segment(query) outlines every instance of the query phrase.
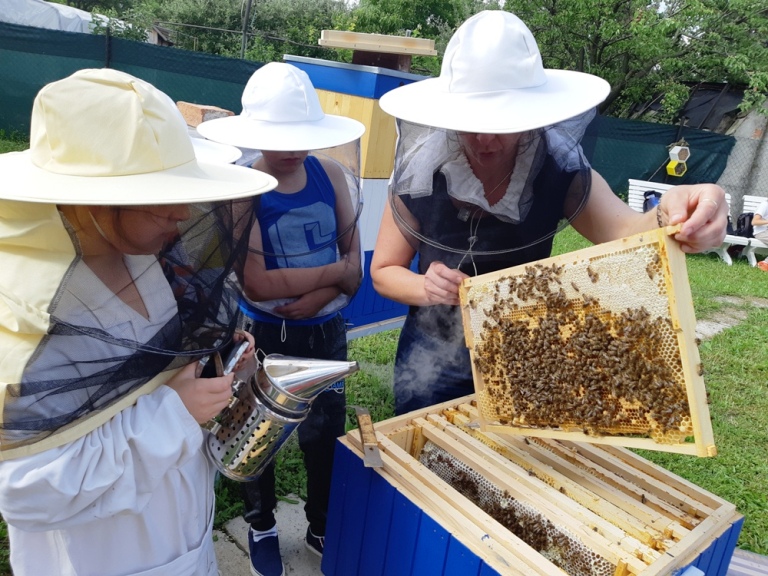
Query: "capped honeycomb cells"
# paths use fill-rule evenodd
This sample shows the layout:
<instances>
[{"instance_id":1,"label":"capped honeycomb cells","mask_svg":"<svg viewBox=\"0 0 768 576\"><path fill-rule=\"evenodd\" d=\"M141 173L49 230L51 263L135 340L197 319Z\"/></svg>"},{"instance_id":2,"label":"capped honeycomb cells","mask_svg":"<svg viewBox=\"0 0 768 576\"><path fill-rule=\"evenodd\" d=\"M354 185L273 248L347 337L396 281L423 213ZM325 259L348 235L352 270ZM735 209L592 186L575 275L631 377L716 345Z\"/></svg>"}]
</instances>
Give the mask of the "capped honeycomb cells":
<instances>
[{"instance_id":1,"label":"capped honeycomb cells","mask_svg":"<svg viewBox=\"0 0 768 576\"><path fill-rule=\"evenodd\" d=\"M521 273L498 277L495 281L471 286L467 294L471 332L474 338L473 361L483 383L477 395L479 407L485 419L517 427L547 427L582 432L593 436L622 435L649 437L659 444L682 444L693 431L678 340L671 321L664 264L657 245L647 245L622 252L563 265L532 264Z\"/></svg>"},{"instance_id":2,"label":"capped honeycomb cells","mask_svg":"<svg viewBox=\"0 0 768 576\"><path fill-rule=\"evenodd\" d=\"M565 528L558 526L529 504L516 499L463 462L433 443L427 441L419 457L420 461L439 477L532 548L571 576L614 576L616 567L585 544L575 535Z\"/></svg>"}]
</instances>

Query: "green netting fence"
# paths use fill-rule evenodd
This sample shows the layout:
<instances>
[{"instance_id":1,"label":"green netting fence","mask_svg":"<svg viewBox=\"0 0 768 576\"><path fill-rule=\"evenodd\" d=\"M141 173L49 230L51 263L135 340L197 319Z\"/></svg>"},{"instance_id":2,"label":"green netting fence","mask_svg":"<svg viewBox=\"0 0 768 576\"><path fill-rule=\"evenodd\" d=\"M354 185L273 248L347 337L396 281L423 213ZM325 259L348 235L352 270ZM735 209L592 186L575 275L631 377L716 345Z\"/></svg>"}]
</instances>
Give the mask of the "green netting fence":
<instances>
[{"instance_id":1,"label":"green netting fence","mask_svg":"<svg viewBox=\"0 0 768 576\"><path fill-rule=\"evenodd\" d=\"M240 94L249 77L262 63L96 35L58 31L0 23L0 130L10 133L28 134L32 102L39 89L47 83L65 77L79 69L93 67L110 67L130 73L155 85L175 100L214 105L240 113ZM626 192L628 178L673 183L716 182L724 170L735 141L732 137L697 129L604 117L598 117L590 126L584 139L584 148L588 158L618 194ZM667 176L668 146L682 138L688 142L691 152L686 174L680 178Z\"/></svg>"},{"instance_id":2,"label":"green netting fence","mask_svg":"<svg viewBox=\"0 0 768 576\"><path fill-rule=\"evenodd\" d=\"M109 67L123 71L148 81L169 95L173 100L216 105L239 113L241 109L240 98L244 86L250 76L262 63L212 55L103 36L51 30L0 23L0 129L8 133L28 134L32 103L37 92L48 83L65 77L80 69Z\"/></svg>"}]
</instances>

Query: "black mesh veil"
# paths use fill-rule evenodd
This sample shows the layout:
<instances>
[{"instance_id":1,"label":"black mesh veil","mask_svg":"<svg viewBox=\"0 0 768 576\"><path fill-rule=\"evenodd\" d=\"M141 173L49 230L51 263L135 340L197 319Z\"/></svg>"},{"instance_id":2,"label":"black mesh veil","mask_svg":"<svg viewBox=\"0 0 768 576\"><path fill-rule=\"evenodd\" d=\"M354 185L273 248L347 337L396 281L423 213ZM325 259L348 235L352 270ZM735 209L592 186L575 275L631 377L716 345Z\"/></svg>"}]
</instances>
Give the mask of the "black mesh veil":
<instances>
[{"instance_id":1,"label":"black mesh veil","mask_svg":"<svg viewBox=\"0 0 768 576\"><path fill-rule=\"evenodd\" d=\"M474 276L484 270L511 266L548 256L552 238L578 215L587 200L591 181L591 170L579 143L594 114L593 110L565 122L520 134L517 152L507 189L497 202L488 202L483 185L474 173L463 150L462 134L454 131L420 125L397 119L398 137L394 168L389 187L389 200L395 222L412 247L430 261L437 260Z\"/></svg>"},{"instance_id":2,"label":"black mesh veil","mask_svg":"<svg viewBox=\"0 0 768 576\"><path fill-rule=\"evenodd\" d=\"M134 392L158 375L167 379L169 372L228 344L238 323L238 290L232 271L241 265L252 217L250 199L188 204L188 216L177 224L178 233L172 231L159 254L126 253L103 270L102 263L84 255L78 230L81 225L52 206L5 202L3 214L11 215L0 238L6 253L18 252L22 244L25 262L39 262L41 272L51 270L50 260L59 261L60 274L45 288L31 278L18 283L17 293L2 293L3 298L29 317L24 327L17 327L19 380L5 384L0 427L0 446L5 450L33 443L76 427L88 432L88 420ZM46 224L60 240L54 248L44 239L34 239L42 210L49 210ZM109 207L116 223L135 210L151 210L152 207ZM116 286L103 279L124 265L128 281ZM29 243L9 233L9 229L29 231Z\"/></svg>"},{"instance_id":3,"label":"black mesh veil","mask_svg":"<svg viewBox=\"0 0 768 576\"><path fill-rule=\"evenodd\" d=\"M323 172L334 182L339 182L335 201L336 207L335 214L327 220L307 218L303 230L295 230L290 234L277 237L277 232L261 227L263 239L260 245L249 244L248 251L263 257L267 268L304 268L339 260L343 256L339 246L348 246L357 254L361 275L363 267L363 256L358 225L363 205L360 178L360 140L356 139L345 144L309 152L308 157L317 161ZM296 298L281 298L273 300L256 302L248 300L249 305L260 310L273 314L275 308L291 301ZM319 316L340 310L348 304L353 296L343 293L318 312ZM261 152L256 150L245 150L237 164L251 166L261 157ZM261 196L252 198L254 211L260 221L262 212L260 208L268 200ZM335 221L335 229L328 226L328 221ZM279 188L268 194L277 195L281 192ZM323 209L315 205L311 210L316 212ZM334 180L333 173L341 174L340 179Z\"/></svg>"}]
</instances>

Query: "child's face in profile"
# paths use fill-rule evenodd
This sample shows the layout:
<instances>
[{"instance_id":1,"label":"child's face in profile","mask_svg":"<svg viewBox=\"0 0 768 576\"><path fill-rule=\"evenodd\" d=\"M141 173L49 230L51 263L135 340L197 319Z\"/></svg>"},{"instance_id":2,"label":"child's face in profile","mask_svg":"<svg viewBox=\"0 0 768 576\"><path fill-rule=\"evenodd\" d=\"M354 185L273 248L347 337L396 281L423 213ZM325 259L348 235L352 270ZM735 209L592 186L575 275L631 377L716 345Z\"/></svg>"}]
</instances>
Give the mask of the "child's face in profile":
<instances>
[{"instance_id":1,"label":"child's face in profile","mask_svg":"<svg viewBox=\"0 0 768 576\"><path fill-rule=\"evenodd\" d=\"M127 206L116 209L106 209L109 213L106 217L101 219L102 230L107 240L122 253L126 254L143 255L156 254L174 237L179 233L178 223L191 217L188 205L159 205L157 206Z\"/></svg>"},{"instance_id":2,"label":"child's face in profile","mask_svg":"<svg viewBox=\"0 0 768 576\"><path fill-rule=\"evenodd\" d=\"M262 150L263 158L272 174L289 174L294 172L301 167L308 154L308 151L270 151Z\"/></svg>"}]
</instances>

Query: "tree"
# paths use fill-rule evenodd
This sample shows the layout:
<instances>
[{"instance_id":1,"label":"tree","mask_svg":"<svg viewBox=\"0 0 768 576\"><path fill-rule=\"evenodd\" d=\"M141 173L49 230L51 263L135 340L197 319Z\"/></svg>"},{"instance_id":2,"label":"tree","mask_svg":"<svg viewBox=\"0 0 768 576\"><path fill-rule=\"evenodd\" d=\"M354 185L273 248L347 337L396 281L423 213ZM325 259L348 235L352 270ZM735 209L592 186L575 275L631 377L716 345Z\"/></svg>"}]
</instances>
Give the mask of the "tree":
<instances>
[{"instance_id":1,"label":"tree","mask_svg":"<svg viewBox=\"0 0 768 576\"><path fill-rule=\"evenodd\" d=\"M504 8L515 13L528 24L537 40L546 66L588 72L604 78L611 84L610 94L601 107L602 112L626 117L632 104L649 100L661 93L667 121L673 120L688 96L690 82L726 82L747 87L743 110L764 102L768 91L768 9L763 0L668 0L664 2L628 0L549 0L534 2L526 0L507 0Z\"/></svg>"},{"instance_id":2,"label":"tree","mask_svg":"<svg viewBox=\"0 0 768 576\"><path fill-rule=\"evenodd\" d=\"M349 11L343 0L260 0L253 3L253 10L249 29L253 35L249 40L248 58L261 61L282 60L283 54L288 54L332 60L338 60L342 57L338 51L319 46L318 42L323 29L346 29L349 24Z\"/></svg>"},{"instance_id":3,"label":"tree","mask_svg":"<svg viewBox=\"0 0 768 576\"><path fill-rule=\"evenodd\" d=\"M520 16L536 37L546 67L579 70L597 75L609 81L612 89L600 112L616 116L631 116L634 104L659 98L663 106L660 121L674 121L682 104L687 100L691 86L699 82L727 82L746 89L742 109L761 108L768 92L768 8L765 0L506 0L503 8ZM466 18L483 9L499 9L499 0L361 0L358 5L347 5L344 0L253 0L248 27L247 58L262 61L280 60L285 53L335 60L349 58L349 52L319 48L318 41L322 29L350 30L371 33L414 36L433 39L438 53L442 54L451 35ZM140 13L151 14L164 25L175 29L176 46L230 56L240 56L243 21L243 0L141 0ZM416 56L411 69L432 75L439 74L440 58ZM115 2L128 7L133 0L100 0L100 4Z\"/></svg>"},{"instance_id":4,"label":"tree","mask_svg":"<svg viewBox=\"0 0 768 576\"><path fill-rule=\"evenodd\" d=\"M138 11L132 9L122 13L120 18L115 10L111 9L100 9L100 13L92 12L92 33L97 34L106 35L108 31L111 36L131 40L143 42L147 40L149 35L149 31L152 25L152 20L150 16Z\"/></svg>"},{"instance_id":5,"label":"tree","mask_svg":"<svg viewBox=\"0 0 768 576\"><path fill-rule=\"evenodd\" d=\"M129 9L133 6L133 0L68 0L65 2L59 2L78 9L86 11L97 11L102 13L106 10L111 10L117 13L121 13Z\"/></svg>"},{"instance_id":6,"label":"tree","mask_svg":"<svg viewBox=\"0 0 768 576\"><path fill-rule=\"evenodd\" d=\"M231 56L239 55L240 39L240 31L242 27L241 4L240 0L145 0L142 4L142 10L152 14L161 25L172 30L175 46L190 50L197 50L219 55Z\"/></svg>"}]
</instances>

